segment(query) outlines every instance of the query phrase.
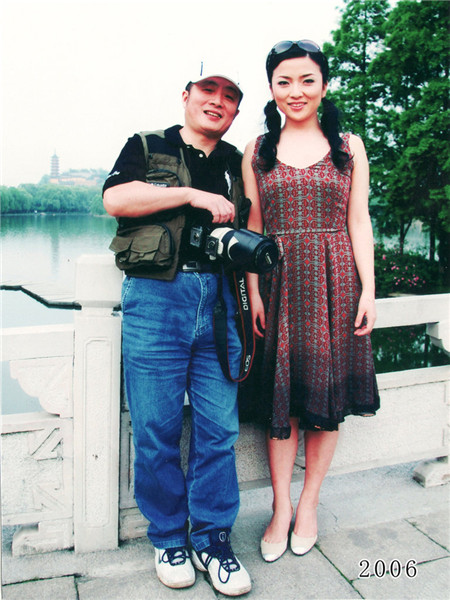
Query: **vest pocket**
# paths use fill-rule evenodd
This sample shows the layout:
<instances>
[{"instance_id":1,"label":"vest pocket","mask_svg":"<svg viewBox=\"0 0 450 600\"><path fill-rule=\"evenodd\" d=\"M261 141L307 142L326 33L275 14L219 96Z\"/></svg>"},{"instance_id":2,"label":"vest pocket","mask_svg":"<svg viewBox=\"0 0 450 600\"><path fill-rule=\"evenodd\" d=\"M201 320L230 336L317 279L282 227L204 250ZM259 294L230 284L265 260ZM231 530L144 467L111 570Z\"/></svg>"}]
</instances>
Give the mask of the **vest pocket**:
<instances>
[{"instance_id":1,"label":"vest pocket","mask_svg":"<svg viewBox=\"0 0 450 600\"><path fill-rule=\"evenodd\" d=\"M175 250L172 235L168 227L164 224L152 224L137 229L125 231L114 237L109 247L115 254L115 259L117 267L122 270L130 271L143 268L150 271L157 271L167 269L171 267L174 259Z\"/></svg>"}]
</instances>

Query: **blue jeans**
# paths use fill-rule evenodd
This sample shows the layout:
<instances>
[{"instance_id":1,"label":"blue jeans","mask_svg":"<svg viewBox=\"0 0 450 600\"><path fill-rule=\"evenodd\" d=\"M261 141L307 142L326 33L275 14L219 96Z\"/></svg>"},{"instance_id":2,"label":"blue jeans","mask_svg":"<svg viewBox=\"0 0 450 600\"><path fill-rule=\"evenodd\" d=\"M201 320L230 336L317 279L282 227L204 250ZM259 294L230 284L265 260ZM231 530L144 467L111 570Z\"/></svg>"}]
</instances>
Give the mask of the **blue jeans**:
<instances>
[{"instance_id":1,"label":"blue jeans","mask_svg":"<svg viewBox=\"0 0 450 600\"><path fill-rule=\"evenodd\" d=\"M216 353L213 331L213 311L216 301L219 275L210 273L179 272L173 281L166 281L129 277L124 280L122 296L123 322L123 358L126 388L132 422L135 451L135 498L142 513L150 522L147 534L156 548L167 548L187 545L188 519L191 525L191 543L197 551L210 545L210 531L217 529L231 529L239 509L239 495L235 463L234 444L238 436L237 385L224 377ZM236 303L230 292L227 279L223 277L224 296L228 309L229 357L233 375L237 375L241 352L241 344L234 322ZM180 440L182 431L184 399L186 390L191 408L191 434L188 469L186 477L180 465Z\"/></svg>"}]
</instances>

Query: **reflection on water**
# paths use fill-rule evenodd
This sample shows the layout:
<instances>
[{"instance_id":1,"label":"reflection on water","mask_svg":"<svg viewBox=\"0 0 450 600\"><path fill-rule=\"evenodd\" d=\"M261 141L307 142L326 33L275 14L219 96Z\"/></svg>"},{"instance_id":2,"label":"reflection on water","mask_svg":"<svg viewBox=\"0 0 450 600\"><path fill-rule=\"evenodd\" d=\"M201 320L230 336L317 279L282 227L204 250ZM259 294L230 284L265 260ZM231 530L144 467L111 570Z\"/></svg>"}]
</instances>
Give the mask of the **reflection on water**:
<instances>
[{"instance_id":1,"label":"reflection on water","mask_svg":"<svg viewBox=\"0 0 450 600\"><path fill-rule=\"evenodd\" d=\"M40 325L73 323L73 310L63 310L49 309L23 293L12 291L2 291L1 295L3 320L2 327L24 327ZM33 398L24 392L16 380L11 378L9 370L9 362L2 362L2 391L1 414L12 414L20 412L32 412L42 410L37 398Z\"/></svg>"},{"instance_id":2,"label":"reflection on water","mask_svg":"<svg viewBox=\"0 0 450 600\"><path fill-rule=\"evenodd\" d=\"M109 252L108 247L115 230L115 220L108 217L95 217L84 215L22 215L2 217L2 281L27 282L58 282L59 286L70 291L74 290L76 260L82 254L103 254ZM21 292L3 291L1 295L1 306L2 327L19 327L73 322L73 312L68 310L49 309ZM9 363L2 362L2 414L42 410L36 398L32 398L23 392L18 383L9 376Z\"/></svg>"},{"instance_id":3,"label":"reflection on water","mask_svg":"<svg viewBox=\"0 0 450 600\"><path fill-rule=\"evenodd\" d=\"M115 220L109 217L95 217L87 215L23 215L21 216L6 216L2 218L2 237L3 269L2 280L57 281L72 288L74 283L75 263L78 256L87 253L109 253L108 246L115 230Z\"/></svg>"},{"instance_id":4,"label":"reflection on water","mask_svg":"<svg viewBox=\"0 0 450 600\"><path fill-rule=\"evenodd\" d=\"M103 254L109 252L108 247L116 226L115 220L109 217L96 217L85 215L38 215L8 216L2 217L2 280L20 282L56 282L68 291L74 290L76 259L83 254ZM2 327L14 327L46 324L69 323L73 322L73 312L65 310L49 309L20 292L1 292L2 306ZM2 363L2 413L28 412L40 409L37 399L32 399L24 393L16 382L9 377L9 364ZM374 348L379 372L393 369L392 363L399 363L397 355L400 351L395 344L392 348L387 344L386 331L376 331L374 335ZM418 227L411 229L409 248L423 249L425 238ZM402 355L402 362L410 360L411 343ZM380 362L381 357L385 363L391 354L396 358L383 367ZM423 350L421 346L415 351L422 361ZM429 354L434 354L438 350L432 349Z\"/></svg>"}]
</instances>

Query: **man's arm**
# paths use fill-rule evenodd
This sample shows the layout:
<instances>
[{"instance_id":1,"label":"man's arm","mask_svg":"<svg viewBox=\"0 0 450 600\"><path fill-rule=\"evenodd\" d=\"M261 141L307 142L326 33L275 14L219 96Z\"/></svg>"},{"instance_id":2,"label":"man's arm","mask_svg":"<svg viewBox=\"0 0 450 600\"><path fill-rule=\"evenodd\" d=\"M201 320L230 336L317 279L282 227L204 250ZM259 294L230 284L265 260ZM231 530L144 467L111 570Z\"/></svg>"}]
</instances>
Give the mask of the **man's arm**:
<instances>
[{"instance_id":1,"label":"man's arm","mask_svg":"<svg viewBox=\"0 0 450 600\"><path fill-rule=\"evenodd\" d=\"M213 223L224 223L234 220L235 206L223 196L187 187L175 187L163 188L137 180L126 183L119 184L106 189L103 196L103 200L106 211L113 217L139 217L189 204L193 207L210 211L213 217Z\"/></svg>"},{"instance_id":2,"label":"man's arm","mask_svg":"<svg viewBox=\"0 0 450 600\"><path fill-rule=\"evenodd\" d=\"M202 191L187 187L161 187L150 184L145 181L147 167L141 137L136 134L128 140L121 152L104 187L103 200L106 211L113 217L140 217L189 204L194 207L209 210L212 214L214 223L225 223L234 219L235 210L234 205L223 196Z\"/></svg>"}]
</instances>

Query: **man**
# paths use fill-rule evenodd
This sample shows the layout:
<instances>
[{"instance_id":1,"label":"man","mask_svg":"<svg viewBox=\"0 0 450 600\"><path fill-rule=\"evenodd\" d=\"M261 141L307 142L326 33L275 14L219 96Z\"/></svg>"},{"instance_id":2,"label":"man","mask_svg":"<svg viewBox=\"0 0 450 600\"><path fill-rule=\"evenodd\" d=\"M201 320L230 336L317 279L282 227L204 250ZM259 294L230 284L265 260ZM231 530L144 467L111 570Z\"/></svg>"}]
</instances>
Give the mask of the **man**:
<instances>
[{"instance_id":1,"label":"man","mask_svg":"<svg viewBox=\"0 0 450 600\"><path fill-rule=\"evenodd\" d=\"M230 544L230 532L238 512L239 498L234 449L238 433L237 385L225 377L218 362L213 333L213 313L219 294L223 295L228 311L228 351L231 369L237 371L242 347L234 323L236 305L226 277L222 277L220 264L208 258L201 243L203 231L226 224L238 227L246 223L239 215L245 202L241 177L241 153L221 139L237 115L242 93L237 83L225 75L215 73L189 82L182 94L185 116L184 125L157 132L136 135L128 140L104 185L104 204L107 212L119 219L118 233L111 247L117 249L116 262L126 271L122 299L123 321L123 358L127 396L132 420L135 449L135 497L141 511L150 522L148 535L155 548L155 563L158 577L167 587L179 588L194 585L195 575L188 548L188 521L191 529L192 561L199 570L209 572L214 587L223 594L235 596L251 590L250 577L234 554ZM179 464L184 398L187 391L191 408L191 435L187 476ZM164 241L168 233L174 258L170 266L151 263L156 255L145 232L161 232L158 250L165 260Z\"/></svg>"}]
</instances>

